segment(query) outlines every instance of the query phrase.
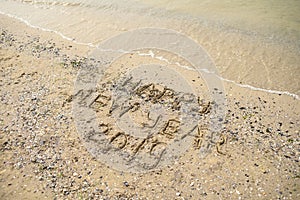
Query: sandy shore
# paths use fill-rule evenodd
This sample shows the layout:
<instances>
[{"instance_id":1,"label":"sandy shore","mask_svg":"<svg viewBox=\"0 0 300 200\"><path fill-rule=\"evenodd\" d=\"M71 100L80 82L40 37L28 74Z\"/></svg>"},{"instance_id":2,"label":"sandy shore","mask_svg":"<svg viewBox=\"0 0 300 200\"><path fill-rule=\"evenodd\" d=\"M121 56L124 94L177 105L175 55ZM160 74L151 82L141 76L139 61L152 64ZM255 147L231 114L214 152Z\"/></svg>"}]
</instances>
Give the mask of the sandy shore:
<instances>
[{"instance_id":1,"label":"sandy shore","mask_svg":"<svg viewBox=\"0 0 300 200\"><path fill-rule=\"evenodd\" d=\"M224 140L217 145L207 157L199 158L197 150L192 144L190 149L174 163L165 167L140 174L121 172L114 170L92 156L86 149L75 128L71 97L73 93L75 79L80 68L86 65L89 48L65 40L53 33L30 28L22 23L1 15L0 61L1 65L0 93L1 97L0 112L0 141L1 145L0 168L0 199L7 199L227 199L299 199L299 143L300 111L299 100L287 95L272 94L240 87L228 82L224 82L228 107L225 124L221 134Z\"/></svg>"}]
</instances>

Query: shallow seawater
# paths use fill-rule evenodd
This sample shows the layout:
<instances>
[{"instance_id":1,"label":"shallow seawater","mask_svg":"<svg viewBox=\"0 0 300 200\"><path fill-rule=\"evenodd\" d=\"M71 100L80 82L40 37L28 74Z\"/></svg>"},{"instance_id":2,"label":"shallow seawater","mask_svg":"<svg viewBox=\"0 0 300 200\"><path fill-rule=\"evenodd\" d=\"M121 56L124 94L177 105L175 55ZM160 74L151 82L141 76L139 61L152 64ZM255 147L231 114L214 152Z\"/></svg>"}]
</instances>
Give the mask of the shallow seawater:
<instances>
[{"instance_id":1,"label":"shallow seawater","mask_svg":"<svg viewBox=\"0 0 300 200\"><path fill-rule=\"evenodd\" d=\"M185 35L197 42L208 53L215 64L219 74L223 81L227 81L254 89L262 89L267 92L280 91L300 95L300 18L299 14L300 2L296 0L285 1L281 0L248 1L236 0L216 0L212 1L202 0L176 1L164 0L160 1L154 0L132 0L128 1L118 0L111 1L107 0L102 1L92 0L85 1L81 0L42 0L36 1L32 0L1 0L0 5L0 12L20 20L43 31L53 31L67 39L90 46L91 50L100 43L112 37L130 30L148 27L172 29Z\"/></svg>"},{"instance_id":2,"label":"shallow seawater","mask_svg":"<svg viewBox=\"0 0 300 200\"><path fill-rule=\"evenodd\" d=\"M300 33L300 2L296 0L250 0L252 1L246 0L191 0L186 1L178 0L141 0L138 2L144 2L150 5L160 7L170 11L185 13L196 17L226 26L250 32L256 32L264 35L268 37L284 36L290 39L299 39Z\"/></svg>"}]
</instances>

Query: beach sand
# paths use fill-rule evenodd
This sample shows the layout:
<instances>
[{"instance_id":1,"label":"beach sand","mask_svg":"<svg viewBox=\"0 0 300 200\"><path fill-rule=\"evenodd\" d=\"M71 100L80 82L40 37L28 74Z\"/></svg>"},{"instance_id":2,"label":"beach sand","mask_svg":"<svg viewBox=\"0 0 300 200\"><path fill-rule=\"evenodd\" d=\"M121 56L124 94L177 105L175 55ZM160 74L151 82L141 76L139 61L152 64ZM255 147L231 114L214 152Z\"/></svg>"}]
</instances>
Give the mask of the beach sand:
<instances>
[{"instance_id":1,"label":"beach sand","mask_svg":"<svg viewBox=\"0 0 300 200\"><path fill-rule=\"evenodd\" d=\"M27 26L23 23L1 14L0 66L0 93L1 97L0 112L0 141L1 145L0 168L0 199L7 199L227 199L299 199L299 146L300 108L298 99L292 96L252 90L227 81L223 83L226 91L227 111L224 127L220 133L223 139L212 148L212 152L204 158L198 157L198 149L191 145L187 152L169 165L143 173L131 173L117 171L96 159L88 152L82 139L76 129L72 112L72 98L74 85L79 69L85 66L90 48L64 39L52 32L44 32ZM259 76L259 71L254 71L253 76Z\"/></svg>"}]
</instances>

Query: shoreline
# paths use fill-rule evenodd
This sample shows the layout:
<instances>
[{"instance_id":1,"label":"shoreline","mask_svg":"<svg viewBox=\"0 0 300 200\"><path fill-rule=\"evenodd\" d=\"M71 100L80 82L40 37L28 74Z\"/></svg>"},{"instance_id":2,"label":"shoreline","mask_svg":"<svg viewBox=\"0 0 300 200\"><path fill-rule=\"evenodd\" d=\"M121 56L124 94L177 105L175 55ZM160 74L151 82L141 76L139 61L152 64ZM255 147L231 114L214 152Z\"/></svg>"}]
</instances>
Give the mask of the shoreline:
<instances>
[{"instance_id":1,"label":"shoreline","mask_svg":"<svg viewBox=\"0 0 300 200\"><path fill-rule=\"evenodd\" d=\"M13 15L7 14L0 11L0 14L14 19L19 21L25 24L29 27L32 28L45 32L53 33L57 35L66 40L78 45L81 45L86 46L92 48L97 48L97 45L95 45L91 43L85 43L79 42L71 38L66 36L61 33L54 30L48 29L43 28L38 26L35 26L31 24L27 21L21 18L17 17ZM288 91L282 91L269 89L256 87L251 85L238 83L233 80L228 79L223 77L219 75L217 75L221 80L232 83L238 86L252 90L261 91L273 94L285 95L290 96L297 99L298 100L300 100L299 94L291 93ZM150 54L149 55L145 54L144 56L148 56L155 57L158 59L160 57ZM163 60L167 63L171 63L169 61L164 58L160 58ZM188 67L192 69L194 67L188 66L181 66L184 67ZM204 70L203 73L206 73ZM211 73L212 72L207 72L207 73ZM105 49L102 51L106 51Z\"/></svg>"},{"instance_id":2,"label":"shoreline","mask_svg":"<svg viewBox=\"0 0 300 200\"><path fill-rule=\"evenodd\" d=\"M299 96L299 83L298 78L300 75L299 65L300 61L299 50L297 40L294 43L278 41L276 31L267 37L256 33L246 33L240 30L235 26L227 28L210 21L210 19L202 20L179 13L175 13L161 8L151 7L141 4L136 4L132 2L99 2L93 1L86 4L76 4L76 6L58 3L54 5L46 3L36 4L34 2L30 3L11 2L12 4L3 3L2 12L6 12L25 20L33 25L49 31L53 31L69 40L73 40L78 43L94 46L112 37L129 31L147 27L155 27L175 30L189 37L204 48L214 60L219 73L225 79L232 80L237 83L275 91L287 91L295 94ZM26 16L27 11L33 12L31 16ZM44 17L46 20L39 20ZM140 12L145 10L145 14Z\"/></svg>"}]
</instances>

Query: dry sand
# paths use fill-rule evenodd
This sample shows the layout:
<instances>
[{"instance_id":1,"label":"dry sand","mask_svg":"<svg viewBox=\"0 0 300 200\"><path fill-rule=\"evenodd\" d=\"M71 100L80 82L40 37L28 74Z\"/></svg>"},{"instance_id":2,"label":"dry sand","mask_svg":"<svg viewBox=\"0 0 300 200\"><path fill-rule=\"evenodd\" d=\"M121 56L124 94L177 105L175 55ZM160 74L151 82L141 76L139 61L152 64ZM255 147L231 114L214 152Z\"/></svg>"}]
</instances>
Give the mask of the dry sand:
<instances>
[{"instance_id":1,"label":"dry sand","mask_svg":"<svg viewBox=\"0 0 300 200\"><path fill-rule=\"evenodd\" d=\"M224 84L228 106L225 125L221 133L226 140L218 144L206 158L199 158L196 148L192 145L188 152L173 163L160 169L155 169L149 172L136 174L116 171L93 157L86 149L76 129L72 112L72 102L70 98L73 94L74 84L79 69L86 65L88 48L62 39L53 33L45 32L30 28L22 23L1 15L0 61L1 65L0 93L1 97L0 112L0 140L1 144L0 171L0 199L7 199L194 199L299 199L300 192L299 157L299 144L300 111L299 100L290 96L254 91L226 82Z\"/></svg>"}]
</instances>

